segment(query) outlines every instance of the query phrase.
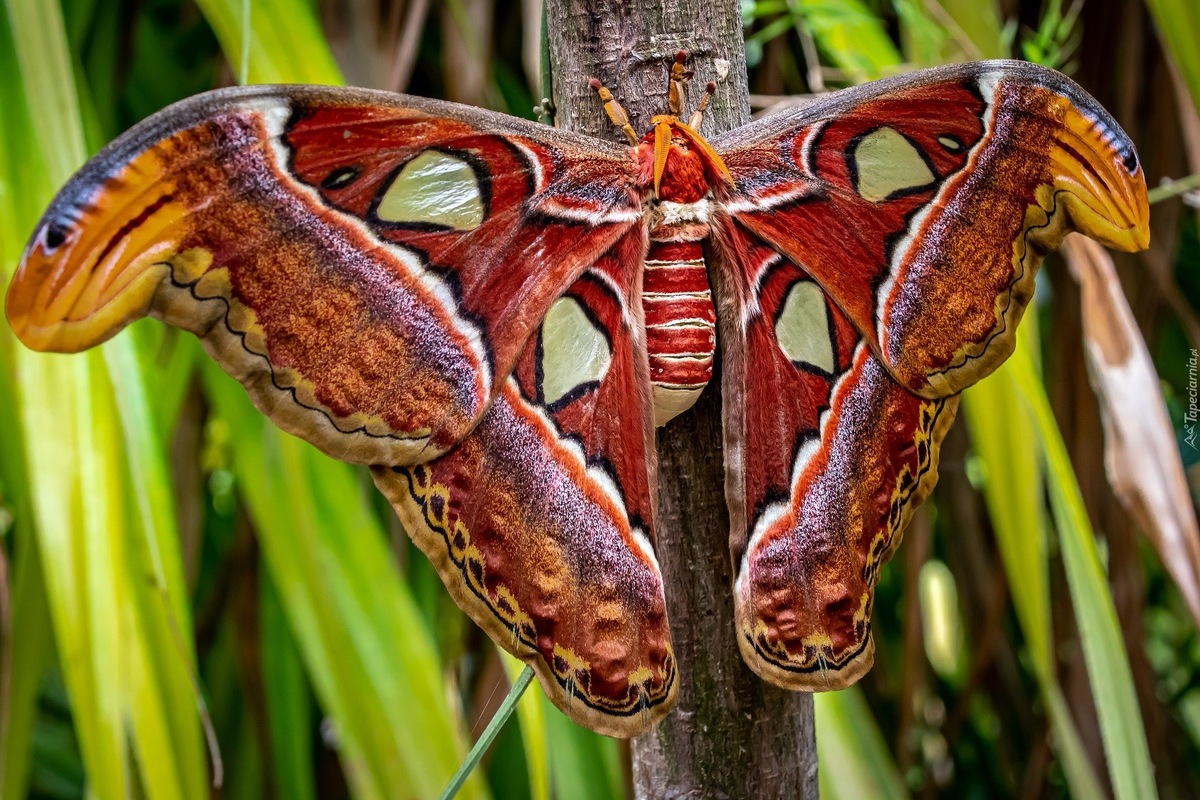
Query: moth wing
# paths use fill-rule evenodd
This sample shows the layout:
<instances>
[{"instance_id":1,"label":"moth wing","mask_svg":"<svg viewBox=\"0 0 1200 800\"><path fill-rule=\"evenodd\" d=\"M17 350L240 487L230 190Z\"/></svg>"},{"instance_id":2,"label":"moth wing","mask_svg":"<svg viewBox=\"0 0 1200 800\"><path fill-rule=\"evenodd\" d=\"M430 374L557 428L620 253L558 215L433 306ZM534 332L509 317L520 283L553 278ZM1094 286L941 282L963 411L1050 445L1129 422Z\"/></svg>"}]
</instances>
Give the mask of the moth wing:
<instances>
[{"instance_id":1,"label":"moth wing","mask_svg":"<svg viewBox=\"0 0 1200 800\"><path fill-rule=\"evenodd\" d=\"M649 730L669 710L676 692L676 666L667 625L662 582L653 547L654 438L650 407L650 384L640 297L643 237L635 231L588 268L554 304L478 426L447 454L422 466L373 467L374 478L462 608L502 647L533 666L550 699L578 723L605 734L627 737Z\"/></svg>"},{"instance_id":2,"label":"moth wing","mask_svg":"<svg viewBox=\"0 0 1200 800\"><path fill-rule=\"evenodd\" d=\"M1078 86L1052 70L1014 61L988 61L926 70L827 95L795 111L764 118L712 141L738 185L724 206L744 226L813 276L851 321L886 368L908 389L929 398L951 396L992 372L1013 351L1016 326L1033 293L1034 275L1044 255L1075 229L1117 249L1136 250L1148 245L1148 208L1145 181L1132 144L1111 116Z\"/></svg>"},{"instance_id":3,"label":"moth wing","mask_svg":"<svg viewBox=\"0 0 1200 800\"><path fill-rule=\"evenodd\" d=\"M793 690L820 691L843 688L865 674L872 662L871 613L878 570L891 556L912 513L936 484L939 445L955 414L958 398L926 400L907 391L888 373L851 322L812 275L734 219L722 214L714 222L716 269L721 306L720 327L727 502L730 510L737 638L746 662L765 679Z\"/></svg>"},{"instance_id":4,"label":"moth wing","mask_svg":"<svg viewBox=\"0 0 1200 800\"><path fill-rule=\"evenodd\" d=\"M97 344L146 313L194 333L276 424L339 459L361 463L411 464L430 460L466 436L499 391L528 339L556 298L641 219L633 165L622 148L470 107L366 90L283 86L224 89L185 100L135 126L89 162L58 195L31 240L7 296L7 315L21 340L38 350L76 351Z\"/></svg>"}]
</instances>

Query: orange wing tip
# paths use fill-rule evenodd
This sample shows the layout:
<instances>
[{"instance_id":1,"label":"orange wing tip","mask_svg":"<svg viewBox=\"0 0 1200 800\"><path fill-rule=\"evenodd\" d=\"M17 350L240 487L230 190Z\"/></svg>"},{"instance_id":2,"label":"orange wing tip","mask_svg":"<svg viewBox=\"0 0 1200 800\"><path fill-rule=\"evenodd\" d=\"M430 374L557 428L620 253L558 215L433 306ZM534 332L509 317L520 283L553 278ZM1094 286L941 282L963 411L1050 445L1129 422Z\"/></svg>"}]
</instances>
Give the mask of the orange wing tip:
<instances>
[{"instance_id":1,"label":"orange wing tip","mask_svg":"<svg viewBox=\"0 0 1200 800\"><path fill-rule=\"evenodd\" d=\"M141 274L127 285L119 294L98 307L82 310L76 306L72 308L72 318L59 319L47 318L37 313L37 309L15 307L11 291L6 310L10 323L19 340L31 349L43 352L77 353L107 341L132 321L146 315L162 276L162 272L150 270Z\"/></svg>"},{"instance_id":2,"label":"orange wing tip","mask_svg":"<svg viewBox=\"0 0 1200 800\"><path fill-rule=\"evenodd\" d=\"M1068 100L1062 128L1049 154L1054 191L1064 193L1068 201L1068 210L1075 229L1109 247L1130 252L1147 249L1150 241L1148 193L1144 175L1132 143L1122 131L1112 128Z\"/></svg>"},{"instance_id":3,"label":"orange wing tip","mask_svg":"<svg viewBox=\"0 0 1200 800\"><path fill-rule=\"evenodd\" d=\"M6 301L6 313L14 331L22 343L34 350L71 353L81 351L106 341L130 323L148 313L159 285L171 269L170 261L175 255L173 244L133 241L142 238L135 232L114 246L101 249L94 247L95 237L83 240L81 246L48 254L39 244L28 251L12 281ZM148 233L152 238L158 234L157 230Z\"/></svg>"},{"instance_id":4,"label":"orange wing tip","mask_svg":"<svg viewBox=\"0 0 1200 800\"><path fill-rule=\"evenodd\" d=\"M187 210L172 197L173 186L162 180L162 167L154 150L141 153L115 174L89 180L85 169L59 193L27 249L10 286L6 302L6 314L19 339L30 348L43 351L78 352L109 339L130 322L148 313L157 288L178 255L178 232Z\"/></svg>"}]
</instances>

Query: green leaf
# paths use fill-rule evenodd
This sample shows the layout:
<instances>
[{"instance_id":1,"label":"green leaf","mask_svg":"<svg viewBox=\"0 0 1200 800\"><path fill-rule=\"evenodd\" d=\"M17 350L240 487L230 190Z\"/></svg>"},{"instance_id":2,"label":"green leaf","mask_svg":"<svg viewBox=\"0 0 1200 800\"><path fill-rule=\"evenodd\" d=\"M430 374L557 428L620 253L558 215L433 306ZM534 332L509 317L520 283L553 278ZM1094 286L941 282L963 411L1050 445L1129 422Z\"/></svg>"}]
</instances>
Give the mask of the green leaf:
<instances>
[{"instance_id":1,"label":"green leaf","mask_svg":"<svg viewBox=\"0 0 1200 800\"><path fill-rule=\"evenodd\" d=\"M551 800L549 759L550 743L546 737L546 710L539 683L523 693L517 709L528 772L531 800ZM497 647L496 651L501 659L510 682L515 682L526 668L523 662Z\"/></svg>"},{"instance_id":2,"label":"green leaf","mask_svg":"<svg viewBox=\"0 0 1200 800\"><path fill-rule=\"evenodd\" d=\"M1050 618L1050 596L1045 519L1043 508L1044 488L1034 420L1023 404L1010 367L1005 364L992 376L966 391L962 403L963 415L970 431L972 445L983 469L983 493L996 535L997 544L1010 585L1012 599L1033 664L1040 678L1052 679L1055 671ZM1031 314L1017 336L1024 341L1037 338L1031 324L1035 322Z\"/></svg>"},{"instance_id":3,"label":"green leaf","mask_svg":"<svg viewBox=\"0 0 1200 800\"><path fill-rule=\"evenodd\" d=\"M594 733L574 723L553 706L543 693L539 691L529 694L538 694L543 705L546 724L546 749L549 754L551 779L554 797L576 800L606 800L623 797L619 750L616 740Z\"/></svg>"},{"instance_id":4,"label":"green leaf","mask_svg":"<svg viewBox=\"0 0 1200 800\"><path fill-rule=\"evenodd\" d=\"M235 75L245 76L245 83L285 83L342 84L342 77L310 4L298 0L198 0L198 4L215 31Z\"/></svg>"},{"instance_id":5,"label":"green leaf","mask_svg":"<svg viewBox=\"0 0 1200 800\"><path fill-rule=\"evenodd\" d=\"M358 797L433 796L444 786L466 750L457 719L449 710L434 643L388 551L386 538L370 509L354 469L324 457L308 445L268 427L241 390L208 363L206 386L234 431L236 471L263 546L265 560L323 708L330 714L349 782ZM340 83L340 76L310 8L306 3L271 0L255 4L249 19L251 45L245 50L244 4L227 0L202 0L201 4L232 64L246 54L249 80ZM486 797L484 783L475 775L465 784L461 797Z\"/></svg>"},{"instance_id":6,"label":"green leaf","mask_svg":"<svg viewBox=\"0 0 1200 800\"><path fill-rule=\"evenodd\" d=\"M8 587L11 599L11 639L0 644L0 674L7 670L7 695L0 697L0 799L17 800L27 796L37 697L41 679L53 653L49 615L32 513L31 491L24 436L20 418L13 335L7 326L0 324L0 454L0 513L12 522L1 545L16 555L8 564ZM7 12L0 14L0 108L5 108L5 124L0 126L0 286L7 285L8 275L19 257L32 210L18 199L25 197L29 180L40 180L37 161L22 154L34 153L32 130L14 49L8 46L11 39ZM0 523L0 534L4 533L5 523Z\"/></svg>"},{"instance_id":7,"label":"green leaf","mask_svg":"<svg viewBox=\"0 0 1200 800\"><path fill-rule=\"evenodd\" d=\"M964 392L962 405L975 451L983 470L983 489L1018 619L1053 730L1056 753L1060 756L1072 796L1082 799L1103 794L1058 683L1051 622L1047 543L1047 522L1043 504L1044 484L1037 424L1025 401L1010 359L990 377ZM1036 317L1030 314L1019 331L1017 349L1031 359L1037 336Z\"/></svg>"},{"instance_id":8,"label":"green leaf","mask_svg":"<svg viewBox=\"0 0 1200 800\"><path fill-rule=\"evenodd\" d=\"M1075 614L1079 624L1081 641L1114 790L1118 800L1148 799L1157 797L1152 765L1120 625L1083 500L1064 443L1028 348L1019 348L1011 360L1015 380L1035 420L1047 471L1050 498Z\"/></svg>"},{"instance_id":9,"label":"green leaf","mask_svg":"<svg viewBox=\"0 0 1200 800\"><path fill-rule=\"evenodd\" d=\"M452 800L456 798L461 788L509 720L525 692L534 678L534 673L531 667L526 666L512 682L510 690L496 711L462 763L440 796L441 800Z\"/></svg>"},{"instance_id":10,"label":"green leaf","mask_svg":"<svg viewBox=\"0 0 1200 800\"><path fill-rule=\"evenodd\" d=\"M121 340L79 357L38 355L18 346L12 352L16 413L22 424L25 462L31 477L28 506L41 552L55 555L42 561L47 604L90 788L98 796L122 797L138 782L150 798L185 798L207 793L208 779L199 727L189 606L182 578L165 458L148 410L145 386L131 341ZM12 126L28 125L28 131L7 135L24 138L24 159L6 158L5 187L21 187L23 204L36 213L85 158L84 127L58 3L8 1L6 19L19 69L7 74L21 81L21 96L38 100L12 110ZM26 230L6 233L5 239L24 241L34 221L9 213L5 224ZM17 251L5 249L5 275L11 272ZM130 745L137 758L138 780L131 774ZM32 164L40 164L41 173L20 175Z\"/></svg>"},{"instance_id":11,"label":"green leaf","mask_svg":"<svg viewBox=\"0 0 1200 800\"><path fill-rule=\"evenodd\" d=\"M371 511L355 468L332 461L308 445L269 426L240 387L210 362L205 371L207 393L232 430L236 474L263 549L263 556L321 704L330 717L347 778L356 797L437 796L467 751L456 719L448 707L434 642L388 551L386 536ZM487 796L482 781L472 777L459 795L466 798Z\"/></svg>"},{"instance_id":12,"label":"green leaf","mask_svg":"<svg viewBox=\"0 0 1200 800\"><path fill-rule=\"evenodd\" d=\"M4 668L8 670L8 695L0 698L0 799L16 800L27 797L38 690L53 653L50 622L37 543L27 522L19 522L15 533L17 540L15 563L10 565L11 619L21 623L11 631L11 641L4 643L2 657L8 661Z\"/></svg>"},{"instance_id":13,"label":"green leaf","mask_svg":"<svg viewBox=\"0 0 1200 800\"><path fill-rule=\"evenodd\" d=\"M316 791L312 747L313 725L309 689L298 650L289 628L278 592L268 574L260 577L260 603L262 647L262 673L269 727L270 757L279 796L293 800L316 800Z\"/></svg>"},{"instance_id":14,"label":"green leaf","mask_svg":"<svg viewBox=\"0 0 1200 800\"><path fill-rule=\"evenodd\" d=\"M821 798L828 800L856 800L861 797L880 800L901 800L909 795L866 700L857 686L841 691L814 694Z\"/></svg>"},{"instance_id":15,"label":"green leaf","mask_svg":"<svg viewBox=\"0 0 1200 800\"><path fill-rule=\"evenodd\" d=\"M880 77L892 71L901 61L900 55L880 20L859 0L791 0L788 4L792 14L800 16L822 51L855 83Z\"/></svg>"},{"instance_id":16,"label":"green leaf","mask_svg":"<svg viewBox=\"0 0 1200 800\"><path fill-rule=\"evenodd\" d=\"M1196 108L1200 109L1200 25L1200 5L1193 0L1147 0L1146 4L1154 20L1158 35L1184 83Z\"/></svg>"},{"instance_id":17,"label":"green leaf","mask_svg":"<svg viewBox=\"0 0 1200 800\"><path fill-rule=\"evenodd\" d=\"M183 572L173 494L165 460L166 449L159 440L157 425L133 338L126 336L114 339L102 348L109 374L120 378L111 382L120 416L128 478L127 502L137 507L136 524L128 526L129 592L133 601L125 607L126 640L132 649L127 664L128 707L135 734L134 743L150 797L186 797L206 790L208 776L197 713L202 702L196 677L191 614Z\"/></svg>"}]
</instances>

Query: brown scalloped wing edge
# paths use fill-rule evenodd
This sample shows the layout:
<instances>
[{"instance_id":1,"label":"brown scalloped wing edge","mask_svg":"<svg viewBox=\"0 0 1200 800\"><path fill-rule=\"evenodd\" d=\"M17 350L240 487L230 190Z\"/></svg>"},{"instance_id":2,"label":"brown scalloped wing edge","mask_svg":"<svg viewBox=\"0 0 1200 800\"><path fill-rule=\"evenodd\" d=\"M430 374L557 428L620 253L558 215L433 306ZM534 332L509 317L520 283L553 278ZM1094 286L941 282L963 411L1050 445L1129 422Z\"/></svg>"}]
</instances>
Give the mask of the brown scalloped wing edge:
<instances>
[{"instance_id":1,"label":"brown scalloped wing edge","mask_svg":"<svg viewBox=\"0 0 1200 800\"><path fill-rule=\"evenodd\" d=\"M956 414L959 396L934 401L917 398L896 385L864 347L852 373L862 375L860 360L875 362L863 383L877 383L873 402L858 410L854 420L830 420L820 454L800 475L790 514L763 538L775 538L785 548L798 537L817 536L825 545L814 544L781 571L767 541L751 542L736 585L735 599L739 646L748 665L760 676L777 685L797 691L826 691L847 688L864 675L873 663L874 646L871 631L874 591L880 569L891 559L913 514L937 484L939 447ZM909 432L898 435L884 431L904 419ZM836 481L848 470L855 474L856 482L839 485ZM908 458L890 458L887 453L897 450L908 451ZM888 488L886 507L877 502L884 488ZM812 498L825 494L820 509Z\"/></svg>"},{"instance_id":2,"label":"brown scalloped wing edge","mask_svg":"<svg viewBox=\"0 0 1200 800\"><path fill-rule=\"evenodd\" d=\"M533 667L546 694L558 708L581 725L610 736L629 737L648 731L669 711L675 700L678 683L658 568L647 540L640 540L604 483L574 458L546 420L510 382L473 433L448 455L427 465L410 468L372 468L376 484L390 501L408 532L438 572L457 604L500 646Z\"/></svg>"}]
</instances>

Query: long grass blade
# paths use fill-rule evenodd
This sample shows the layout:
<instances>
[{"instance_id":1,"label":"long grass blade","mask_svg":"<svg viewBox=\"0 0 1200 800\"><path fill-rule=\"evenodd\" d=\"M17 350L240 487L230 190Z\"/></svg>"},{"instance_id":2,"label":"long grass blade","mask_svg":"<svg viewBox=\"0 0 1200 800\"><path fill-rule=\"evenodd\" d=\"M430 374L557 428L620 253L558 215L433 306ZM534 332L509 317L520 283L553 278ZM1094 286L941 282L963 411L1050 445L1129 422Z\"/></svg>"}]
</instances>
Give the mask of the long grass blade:
<instances>
[{"instance_id":1,"label":"long grass blade","mask_svg":"<svg viewBox=\"0 0 1200 800\"><path fill-rule=\"evenodd\" d=\"M457 796L463 785L517 707L521 698L534 676L532 668L526 666L514 681L510 691L446 787L440 795L440 800L451 800Z\"/></svg>"},{"instance_id":2,"label":"long grass blade","mask_svg":"<svg viewBox=\"0 0 1200 800\"><path fill-rule=\"evenodd\" d=\"M48 603L65 680L70 692L74 721L93 791L102 796L122 797L129 787L118 687L120 668L117 642L114 565L106 546L119 538L121 527L112 499L121 493L114 480L122 468L109 447L115 444L109 411L92 391L102 363L98 353L74 359L39 356L19 348L14 352L20 418L24 429L27 467L38 479L32 490L32 509L41 551L55 554L43 562ZM74 83L58 4L10 0L5 4L14 47L25 97L39 99L23 115L35 130L59 132L55 142L38 147L46 173L27 200L32 206L44 205L57 183L65 180L86 155L78 106L74 103Z\"/></svg>"},{"instance_id":3,"label":"long grass blade","mask_svg":"<svg viewBox=\"0 0 1200 800\"><path fill-rule=\"evenodd\" d=\"M266 561L321 703L333 719L347 775L358 797L433 796L466 751L456 717L450 713L440 679L441 669L431 636L387 552L385 535L368 508L354 468L330 461L308 446L267 426L242 392L208 364L207 389L235 431L238 478L262 542ZM340 75L307 3L269 0L253 6L249 71L251 81L340 83ZM228 54L235 53L246 32L238 27L240 0L202 0L201 5ZM462 788L464 797L486 797L483 782L472 776Z\"/></svg>"},{"instance_id":4,"label":"long grass blade","mask_svg":"<svg viewBox=\"0 0 1200 800\"><path fill-rule=\"evenodd\" d=\"M1118 800L1146 800L1157 797L1152 765L1121 630L1089 520L1063 440L1028 348L1020 347L1011 359L1016 383L1035 420L1047 471L1049 493L1074 609L1079 624L1084 656L1096 703L1096 708L1113 786Z\"/></svg>"},{"instance_id":5,"label":"long grass blade","mask_svg":"<svg viewBox=\"0 0 1200 800\"><path fill-rule=\"evenodd\" d=\"M528 774L528 782L531 800L551 800L549 757L549 744L546 739L545 708L539 696L541 692L536 690L523 694L517 708ZM514 685L529 668L522 662L506 652L496 648L510 682Z\"/></svg>"},{"instance_id":6,"label":"long grass blade","mask_svg":"<svg viewBox=\"0 0 1200 800\"><path fill-rule=\"evenodd\" d=\"M1146 0L1146 5L1153 16L1158 34L1189 92L1195 106L1200 109L1200 47L1196 47L1200 39L1200 5L1193 0Z\"/></svg>"},{"instance_id":7,"label":"long grass blade","mask_svg":"<svg viewBox=\"0 0 1200 800\"><path fill-rule=\"evenodd\" d=\"M27 797L37 694L41 678L53 654L48 607L32 517L29 474L16 385L15 340L8 328L0 324L0 454L0 517L0 534L14 555L9 564L8 587L10 602L8 639L0 645L0 799L11 800ZM33 134L15 52L11 45L8 11L0 14L0 107L4 108L6 124L0 126L0 286L8 285L9 273L18 260L31 213L19 199L27 195L28 183L40 181L39 159L23 157L33 151Z\"/></svg>"},{"instance_id":8,"label":"long grass blade","mask_svg":"<svg viewBox=\"0 0 1200 800\"><path fill-rule=\"evenodd\" d=\"M845 0L836 4L818 0L789 0L787 5L791 14L799 16L823 52L855 83L878 78L895 68L901 61L899 53L886 31L881 20L860 0Z\"/></svg>"},{"instance_id":9,"label":"long grass blade","mask_svg":"<svg viewBox=\"0 0 1200 800\"><path fill-rule=\"evenodd\" d=\"M546 748L549 754L553 797L577 800L610 800L623 796L621 762L616 740L599 735L576 724L556 709L543 693L537 692L543 705L546 724Z\"/></svg>"},{"instance_id":10,"label":"long grass blade","mask_svg":"<svg viewBox=\"0 0 1200 800\"><path fill-rule=\"evenodd\" d=\"M264 559L321 704L330 717L347 778L357 797L435 796L466 750L455 718L449 711L434 642L388 553L386 536L368 507L364 488L353 468L330 460L305 443L271 428L252 405L243 390L212 363L205 364L206 391L238 443L234 456L239 490L246 501L262 546ZM486 797L482 783L474 777L464 786L463 797Z\"/></svg>"},{"instance_id":11,"label":"long grass blade","mask_svg":"<svg viewBox=\"0 0 1200 800\"><path fill-rule=\"evenodd\" d=\"M1010 362L1005 364L990 378L964 392L963 409L974 447L984 468L983 489L1020 626L1054 734L1055 749L1060 758L1073 797L1081 800L1102 795L1101 785L1091 765L1058 683L1050 614L1050 593L1047 554L1047 522L1043 504L1045 487L1035 420L1024 402ZM1036 319L1029 315L1018 335L1018 349L1031 349L1037 340Z\"/></svg>"},{"instance_id":12,"label":"long grass blade","mask_svg":"<svg viewBox=\"0 0 1200 800\"><path fill-rule=\"evenodd\" d=\"M910 796L871 711L859 687L852 687L845 691L814 694L821 797L827 800L854 800L858 798L875 798L879 800L902 800Z\"/></svg>"},{"instance_id":13,"label":"long grass blade","mask_svg":"<svg viewBox=\"0 0 1200 800\"><path fill-rule=\"evenodd\" d=\"M206 792L207 776L199 731L190 616L178 559L178 542L164 458L131 341L125 338L77 359L35 355L19 347L15 352L25 444L31 474L36 475L32 502L41 551L56 554L43 562L51 616L91 790L101 796L122 796L134 783L128 752L131 743L142 785L150 798L190 797ZM48 202L52 192L85 157L84 126L59 4L10 1L7 8L25 96L39 99L29 105L28 118L34 130L55 132L55 138L40 136L32 143L46 169L40 184L25 197L34 210Z\"/></svg>"},{"instance_id":14,"label":"long grass blade","mask_svg":"<svg viewBox=\"0 0 1200 800\"><path fill-rule=\"evenodd\" d=\"M196 671L191 615L179 546L179 535L165 455L134 340L124 335L105 345L103 351L109 374L120 378L112 383L120 418L130 486L127 501L136 509L127 528L129 602L125 607L123 640L131 645L127 665L128 707L144 781L151 797L185 797L205 790L208 780L198 716L204 704ZM219 754L214 753L214 764L219 764Z\"/></svg>"},{"instance_id":15,"label":"long grass blade","mask_svg":"<svg viewBox=\"0 0 1200 800\"><path fill-rule=\"evenodd\" d=\"M269 575L263 575L260 580L260 610L265 700L268 718L271 750L269 761L273 766L276 786L280 796L294 800L316 800L316 785L311 743L312 717L308 682L305 677L300 655L286 619L279 593Z\"/></svg>"},{"instance_id":16,"label":"long grass blade","mask_svg":"<svg viewBox=\"0 0 1200 800\"><path fill-rule=\"evenodd\" d=\"M244 0L196 0L217 35L227 59L238 75L244 73L249 83L292 83L341 84L342 78L310 4L299 0L256 0L249 4L249 15ZM244 26L248 17L249 29Z\"/></svg>"}]
</instances>

